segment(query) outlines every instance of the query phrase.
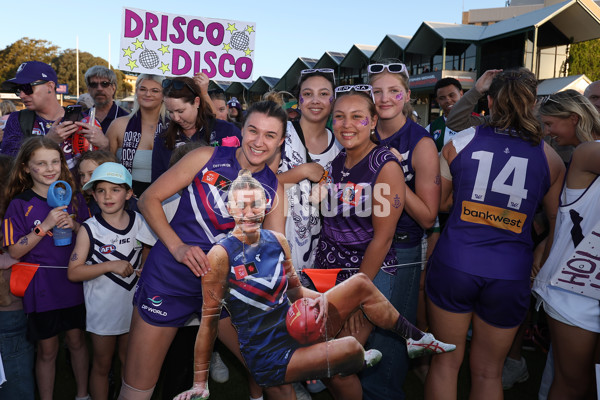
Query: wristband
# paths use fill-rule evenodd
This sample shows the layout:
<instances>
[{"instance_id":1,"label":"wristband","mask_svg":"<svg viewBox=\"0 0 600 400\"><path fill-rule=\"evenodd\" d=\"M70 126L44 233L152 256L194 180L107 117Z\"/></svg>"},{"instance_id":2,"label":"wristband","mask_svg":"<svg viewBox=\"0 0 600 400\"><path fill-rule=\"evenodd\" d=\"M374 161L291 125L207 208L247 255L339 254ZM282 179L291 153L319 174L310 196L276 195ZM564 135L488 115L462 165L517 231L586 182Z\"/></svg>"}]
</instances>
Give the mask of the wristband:
<instances>
[{"instance_id":1,"label":"wristband","mask_svg":"<svg viewBox=\"0 0 600 400\"><path fill-rule=\"evenodd\" d=\"M43 230L40 225L37 225L33 230L36 235L42 237L47 236L45 235L52 236L52 234L51 232L47 232Z\"/></svg>"}]
</instances>

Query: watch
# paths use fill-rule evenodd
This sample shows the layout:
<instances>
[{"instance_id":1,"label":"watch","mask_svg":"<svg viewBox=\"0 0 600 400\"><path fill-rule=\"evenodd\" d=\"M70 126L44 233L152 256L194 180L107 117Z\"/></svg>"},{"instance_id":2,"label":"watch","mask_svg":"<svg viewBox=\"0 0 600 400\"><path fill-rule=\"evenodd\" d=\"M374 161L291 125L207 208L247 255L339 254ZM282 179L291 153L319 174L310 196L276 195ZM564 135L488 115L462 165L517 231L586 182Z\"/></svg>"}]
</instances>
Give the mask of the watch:
<instances>
[{"instance_id":1,"label":"watch","mask_svg":"<svg viewBox=\"0 0 600 400\"><path fill-rule=\"evenodd\" d=\"M48 236L52 236L50 232L47 232L42 229L44 228L41 228L41 225L37 225L33 230L36 235L42 237L48 235Z\"/></svg>"}]
</instances>

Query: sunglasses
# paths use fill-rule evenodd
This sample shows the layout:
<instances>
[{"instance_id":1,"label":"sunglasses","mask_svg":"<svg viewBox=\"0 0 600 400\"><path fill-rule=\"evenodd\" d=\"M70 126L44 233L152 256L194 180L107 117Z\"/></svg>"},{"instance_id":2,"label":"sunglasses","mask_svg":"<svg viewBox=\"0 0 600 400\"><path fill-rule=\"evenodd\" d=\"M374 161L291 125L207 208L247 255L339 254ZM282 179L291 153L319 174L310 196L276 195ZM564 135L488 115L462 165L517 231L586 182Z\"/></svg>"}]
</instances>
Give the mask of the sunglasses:
<instances>
[{"instance_id":1,"label":"sunglasses","mask_svg":"<svg viewBox=\"0 0 600 400\"><path fill-rule=\"evenodd\" d=\"M545 105L548 101L550 101L556 103L560 105L561 103L551 97L551 95L546 95L538 100L541 106Z\"/></svg>"},{"instance_id":2,"label":"sunglasses","mask_svg":"<svg viewBox=\"0 0 600 400\"><path fill-rule=\"evenodd\" d=\"M317 69L305 69L300 71L301 76L317 73L328 74L332 74L333 79L335 80L335 76L334 69L328 68L321 68Z\"/></svg>"},{"instance_id":3,"label":"sunglasses","mask_svg":"<svg viewBox=\"0 0 600 400\"><path fill-rule=\"evenodd\" d=\"M405 64L401 63L391 63L389 64L369 64L368 69L369 74L376 74L384 72L386 70L391 73L404 74L408 80L409 74Z\"/></svg>"},{"instance_id":4,"label":"sunglasses","mask_svg":"<svg viewBox=\"0 0 600 400\"><path fill-rule=\"evenodd\" d=\"M197 97L199 97L199 96L195 90L187 83L183 81L179 80L167 79L162 80L162 85L163 89L168 90L166 89L172 88L175 90L180 90L186 87Z\"/></svg>"},{"instance_id":5,"label":"sunglasses","mask_svg":"<svg viewBox=\"0 0 600 400\"><path fill-rule=\"evenodd\" d=\"M16 86L14 91L17 96L19 96L21 92L22 91L25 95L29 95L33 94L33 87L47 83L48 81L41 80L33 82Z\"/></svg>"},{"instance_id":6,"label":"sunglasses","mask_svg":"<svg viewBox=\"0 0 600 400\"><path fill-rule=\"evenodd\" d=\"M374 103L375 101L371 85L362 84L360 85L348 85L340 86L335 88L335 96L336 100L339 92L340 94L341 95L346 94L352 91L359 92L364 92L370 95L370 96Z\"/></svg>"},{"instance_id":7,"label":"sunglasses","mask_svg":"<svg viewBox=\"0 0 600 400\"><path fill-rule=\"evenodd\" d=\"M103 81L101 82L90 82L88 85L89 88L97 89L100 85L103 88L107 88L113 84L109 81Z\"/></svg>"}]
</instances>

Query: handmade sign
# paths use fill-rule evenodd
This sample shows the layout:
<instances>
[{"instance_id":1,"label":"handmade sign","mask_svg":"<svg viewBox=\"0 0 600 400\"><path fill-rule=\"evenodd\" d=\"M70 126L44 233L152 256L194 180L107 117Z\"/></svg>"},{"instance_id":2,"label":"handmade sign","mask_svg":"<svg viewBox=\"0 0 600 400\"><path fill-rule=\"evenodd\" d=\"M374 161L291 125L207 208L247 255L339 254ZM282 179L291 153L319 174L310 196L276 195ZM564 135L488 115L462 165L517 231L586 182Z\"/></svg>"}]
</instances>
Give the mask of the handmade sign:
<instances>
[{"instance_id":1,"label":"handmade sign","mask_svg":"<svg viewBox=\"0 0 600 400\"><path fill-rule=\"evenodd\" d=\"M551 285L559 287L573 292L600 300L600 222L583 239L575 249L574 253L568 258L566 262L554 275L551 280Z\"/></svg>"},{"instance_id":2,"label":"handmade sign","mask_svg":"<svg viewBox=\"0 0 600 400\"><path fill-rule=\"evenodd\" d=\"M225 81L244 82L252 80L253 60L255 45L256 23L169 14L130 8L123 8L123 15L119 69L129 72L154 74L163 76L192 76L201 71L211 79Z\"/></svg>"}]
</instances>

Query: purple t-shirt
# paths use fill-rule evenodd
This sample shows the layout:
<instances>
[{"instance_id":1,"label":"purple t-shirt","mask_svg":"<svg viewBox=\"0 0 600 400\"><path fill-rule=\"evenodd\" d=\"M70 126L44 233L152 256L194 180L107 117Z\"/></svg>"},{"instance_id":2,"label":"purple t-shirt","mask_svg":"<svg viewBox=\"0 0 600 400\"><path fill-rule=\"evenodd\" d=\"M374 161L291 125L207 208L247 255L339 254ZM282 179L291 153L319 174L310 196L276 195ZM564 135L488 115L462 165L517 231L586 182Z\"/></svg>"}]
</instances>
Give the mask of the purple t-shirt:
<instances>
[{"instance_id":1,"label":"purple t-shirt","mask_svg":"<svg viewBox=\"0 0 600 400\"><path fill-rule=\"evenodd\" d=\"M397 149L403 157L400 163L403 170L407 187L415 192L415 173L412 160L414 149L419 142L425 137L428 140L432 140L428 131L410 119L407 120L403 127L390 137L386 139L381 140L381 145ZM398 222L396 232L398 237L402 237L402 240L393 244L397 247L410 248L419 245L423 234L423 230L417 222L404 210ZM379 135L376 129L375 133L379 140Z\"/></svg>"},{"instance_id":2,"label":"purple t-shirt","mask_svg":"<svg viewBox=\"0 0 600 400\"><path fill-rule=\"evenodd\" d=\"M347 172L344 167L347 153L343 149L333 161L329 170L328 194L322 207L323 217L322 233L318 244L315 262L315 268L359 268L366 250L374 235L374 230L372 222L372 206L374 186L382 167L389 162L398 162L396 157L384 146L378 146ZM391 247L384 260L383 267L397 264L395 254L395 249Z\"/></svg>"},{"instance_id":3,"label":"purple t-shirt","mask_svg":"<svg viewBox=\"0 0 600 400\"><path fill-rule=\"evenodd\" d=\"M431 257L432 262L478 276L497 279L529 279L533 258L533 246L531 230L534 215L550 186L550 173L542 142L537 146L491 127L478 126L473 140L459 152L450 165L450 169L453 179L453 207L446 225Z\"/></svg>"},{"instance_id":4,"label":"purple t-shirt","mask_svg":"<svg viewBox=\"0 0 600 400\"><path fill-rule=\"evenodd\" d=\"M19 118L20 112L14 112L10 114L5 127L0 153L16 157L24 138L24 134L21 129ZM42 118L35 114L34 124L32 131L32 136L45 136L49 131L54 121L49 121ZM60 146L66 158L69 169L74 169L76 160L74 157L72 142L71 138L68 138L60 144Z\"/></svg>"},{"instance_id":5,"label":"purple t-shirt","mask_svg":"<svg viewBox=\"0 0 600 400\"><path fill-rule=\"evenodd\" d=\"M23 262L39 264L43 266L62 267L65 268L38 268L37 272L26 290L23 300L24 309L26 313L47 311L71 307L84 303L82 282L75 283L68 280L67 275L67 267L71 253L75 244L76 235L73 234L71 246L55 246L52 237L45 235L38 244L19 260ZM36 194L33 190L29 189L13 198L8 207L3 221L4 239L4 246L7 247L16 243L23 237L30 233L36 225L43 222L52 208L46 204L46 199ZM83 196L78 193L76 220L82 224L90 215ZM75 213L72 204L66 210L71 214Z\"/></svg>"}]
</instances>

